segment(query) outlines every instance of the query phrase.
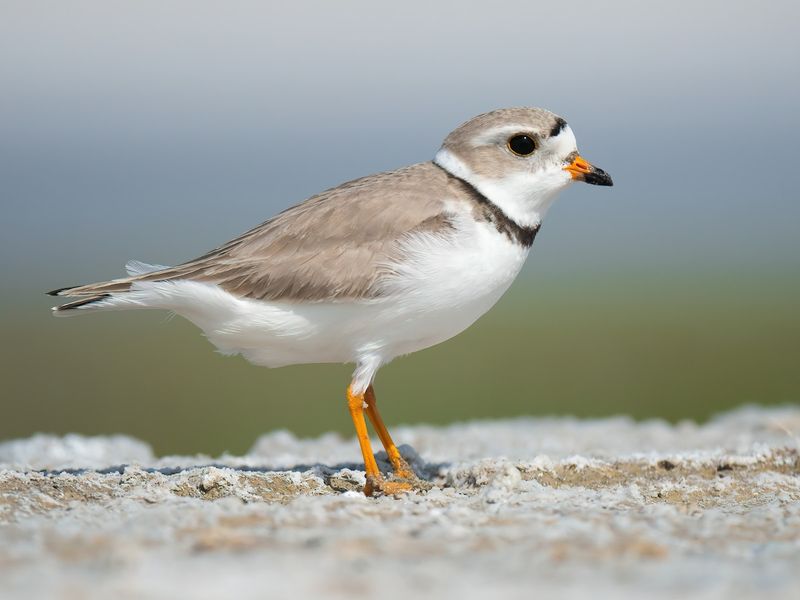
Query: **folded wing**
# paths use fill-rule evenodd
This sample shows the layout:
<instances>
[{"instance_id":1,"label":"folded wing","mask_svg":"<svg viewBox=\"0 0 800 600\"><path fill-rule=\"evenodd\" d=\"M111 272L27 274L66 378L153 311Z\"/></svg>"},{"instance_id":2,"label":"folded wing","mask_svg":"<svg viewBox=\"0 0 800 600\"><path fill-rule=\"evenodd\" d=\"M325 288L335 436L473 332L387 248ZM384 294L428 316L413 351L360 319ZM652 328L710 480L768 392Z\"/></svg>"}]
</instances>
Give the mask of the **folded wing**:
<instances>
[{"instance_id":1,"label":"folded wing","mask_svg":"<svg viewBox=\"0 0 800 600\"><path fill-rule=\"evenodd\" d=\"M371 176L349 182L313 197L281 213L235 239L198 258L174 267L153 266L133 261L127 265L130 277L53 291L53 295L79 297L76 301L60 306L59 310L81 307L114 295L127 292L135 282L189 280L216 284L227 291L242 297L262 300L301 301L321 301L378 297L381 293L381 279L387 275L387 265L397 258L401 240L417 231L447 232L450 224L444 212L444 202L451 193L457 193L446 173L431 163L423 163L395 171Z\"/></svg>"}]
</instances>

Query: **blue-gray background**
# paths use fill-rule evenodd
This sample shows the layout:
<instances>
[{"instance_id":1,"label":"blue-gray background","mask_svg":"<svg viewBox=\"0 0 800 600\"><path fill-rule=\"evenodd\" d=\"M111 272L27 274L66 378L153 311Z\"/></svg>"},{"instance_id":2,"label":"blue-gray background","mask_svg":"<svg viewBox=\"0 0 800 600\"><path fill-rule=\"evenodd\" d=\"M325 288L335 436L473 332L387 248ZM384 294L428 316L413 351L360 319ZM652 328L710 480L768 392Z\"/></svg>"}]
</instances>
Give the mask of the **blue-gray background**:
<instances>
[{"instance_id":1,"label":"blue-gray background","mask_svg":"<svg viewBox=\"0 0 800 600\"><path fill-rule=\"evenodd\" d=\"M548 412L705 418L713 410L746 401L782 402L798 400L800 215L797 187L800 87L800 5L796 2L583 2L404 3L338 2L4 2L0 5L0 275L2 280L4 413L0 438L41 430L124 431L146 437L162 450L242 450L260 430L286 426L305 434L348 427L338 398L348 376L344 367L303 367L270 372L216 357L192 330L151 315L104 315L54 322L47 314L46 289L117 276L128 258L168 264L194 257L307 196L348 179L431 158L446 133L476 113L503 106L542 105L568 118L584 156L614 175L614 189L572 186L552 208L520 284L478 328L437 349L398 362L381 373L388 415L404 422ZM178 427L198 432L175 436ZM648 356L646 367L629 367Z\"/></svg>"}]
</instances>

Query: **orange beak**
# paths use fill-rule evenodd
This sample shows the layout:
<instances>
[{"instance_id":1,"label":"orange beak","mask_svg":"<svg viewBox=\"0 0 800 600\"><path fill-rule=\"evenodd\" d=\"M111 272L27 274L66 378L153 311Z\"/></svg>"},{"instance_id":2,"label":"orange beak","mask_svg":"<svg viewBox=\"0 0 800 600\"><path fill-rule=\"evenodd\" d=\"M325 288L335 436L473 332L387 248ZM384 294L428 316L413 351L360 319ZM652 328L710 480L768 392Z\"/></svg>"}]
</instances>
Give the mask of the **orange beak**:
<instances>
[{"instance_id":1,"label":"orange beak","mask_svg":"<svg viewBox=\"0 0 800 600\"><path fill-rule=\"evenodd\" d=\"M572 178L593 185L612 186L613 182L610 176L604 170L595 167L579 155L576 155L573 161L563 169L569 172Z\"/></svg>"}]
</instances>

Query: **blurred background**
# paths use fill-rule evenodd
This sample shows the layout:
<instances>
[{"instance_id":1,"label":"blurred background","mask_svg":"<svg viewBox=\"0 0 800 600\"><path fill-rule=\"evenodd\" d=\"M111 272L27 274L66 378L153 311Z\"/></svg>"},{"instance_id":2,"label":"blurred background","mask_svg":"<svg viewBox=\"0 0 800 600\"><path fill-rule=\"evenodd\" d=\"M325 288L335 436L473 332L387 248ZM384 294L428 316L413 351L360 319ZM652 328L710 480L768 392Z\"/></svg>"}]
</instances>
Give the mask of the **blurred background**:
<instances>
[{"instance_id":1,"label":"blurred background","mask_svg":"<svg viewBox=\"0 0 800 600\"><path fill-rule=\"evenodd\" d=\"M116 277L130 258L169 265L193 258L317 191L363 175L430 159L446 133L477 113L514 104L544 106L568 118L584 156L611 173L616 187L604 189L575 185L552 208L521 277L494 310L461 336L383 368L376 383L385 419L391 424L548 414L588 416L628 414L637 418L698 419L743 403L788 403L800 400L800 196L797 191L800 123L800 4L793 2L491 2L411 2L377 5L371 2L41 2L5 0L0 6L0 357L0 439L45 432L126 433L150 441L158 453L244 452L262 432L285 427L303 436L333 430L352 435L343 397L351 366L315 365L270 370L218 355L191 324L156 313L102 314L55 320L49 315L48 289Z\"/></svg>"}]
</instances>

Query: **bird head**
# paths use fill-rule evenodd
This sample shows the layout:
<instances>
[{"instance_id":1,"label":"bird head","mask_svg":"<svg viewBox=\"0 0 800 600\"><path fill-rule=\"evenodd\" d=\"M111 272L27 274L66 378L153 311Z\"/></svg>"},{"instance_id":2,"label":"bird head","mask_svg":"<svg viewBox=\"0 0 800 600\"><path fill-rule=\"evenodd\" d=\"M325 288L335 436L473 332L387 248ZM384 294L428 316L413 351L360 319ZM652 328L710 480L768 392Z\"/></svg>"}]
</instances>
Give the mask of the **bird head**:
<instances>
[{"instance_id":1,"label":"bird head","mask_svg":"<svg viewBox=\"0 0 800 600\"><path fill-rule=\"evenodd\" d=\"M572 130L565 120L549 111L538 108L512 108L498 110L480 115L464 123L446 137L434 161L454 175L470 183L521 225L534 225L539 222L557 193L573 181L580 181L593 185L612 186L612 179L606 172L592 165L578 153L576 140Z\"/></svg>"}]
</instances>

